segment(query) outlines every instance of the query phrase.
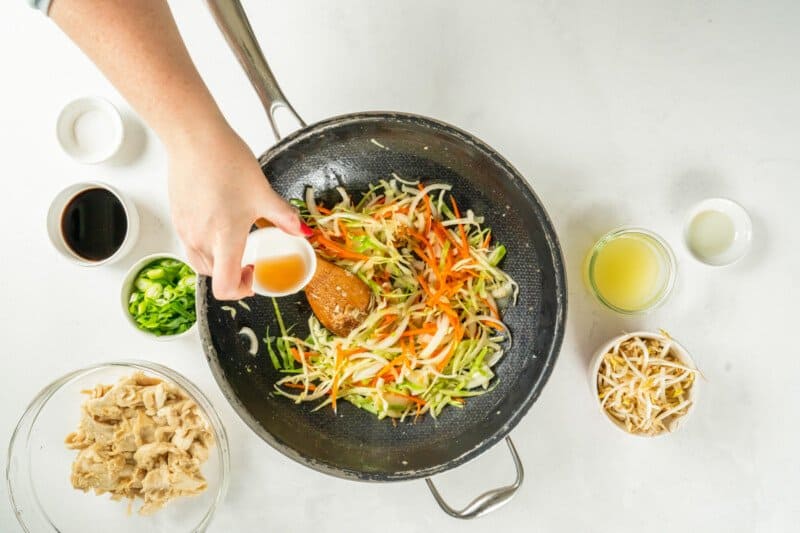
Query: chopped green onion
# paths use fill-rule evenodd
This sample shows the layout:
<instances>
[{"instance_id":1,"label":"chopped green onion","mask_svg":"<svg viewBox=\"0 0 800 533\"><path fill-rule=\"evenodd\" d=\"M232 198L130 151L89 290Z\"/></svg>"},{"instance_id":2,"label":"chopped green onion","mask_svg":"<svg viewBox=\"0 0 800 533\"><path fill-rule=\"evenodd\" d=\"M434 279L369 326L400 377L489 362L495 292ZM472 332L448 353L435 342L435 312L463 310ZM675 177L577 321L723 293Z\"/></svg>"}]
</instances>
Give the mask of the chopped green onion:
<instances>
[{"instance_id":1,"label":"chopped green onion","mask_svg":"<svg viewBox=\"0 0 800 533\"><path fill-rule=\"evenodd\" d=\"M156 260L145 266L137 275L132 285L132 289L129 299L128 310L138 328L158 336L179 334L189 329L196 322L195 299L196 273L182 261L166 258Z\"/></svg>"}]
</instances>

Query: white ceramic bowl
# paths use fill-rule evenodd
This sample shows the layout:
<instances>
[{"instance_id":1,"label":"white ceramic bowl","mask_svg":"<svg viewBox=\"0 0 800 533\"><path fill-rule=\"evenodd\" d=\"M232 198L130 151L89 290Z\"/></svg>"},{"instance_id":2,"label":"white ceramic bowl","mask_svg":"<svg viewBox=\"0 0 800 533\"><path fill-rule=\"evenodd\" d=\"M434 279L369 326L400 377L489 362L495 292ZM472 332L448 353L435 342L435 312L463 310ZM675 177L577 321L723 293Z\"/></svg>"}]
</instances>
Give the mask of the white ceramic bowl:
<instances>
[{"instance_id":1,"label":"white ceramic bowl","mask_svg":"<svg viewBox=\"0 0 800 533\"><path fill-rule=\"evenodd\" d=\"M128 305L134 282L140 271L153 261L161 259L173 259L184 263L189 264L185 259L170 253L156 253L145 256L131 266L123 279L121 287L120 298L121 310L127 322L138 332L150 338L162 341L169 341L193 334L196 330L197 321L187 330L179 334L158 336L140 329L128 309Z\"/></svg>"},{"instance_id":2,"label":"white ceramic bowl","mask_svg":"<svg viewBox=\"0 0 800 533\"><path fill-rule=\"evenodd\" d=\"M670 342L671 346L670 352L684 364L692 368L696 368L694 361L685 348L675 340L658 333L640 331L636 332L623 334L611 340L598 349L591 361L588 368L589 388L593 400L605 418L621 431L628 435L644 437L656 437L672 433L682 426L694 410L697 399L697 392L701 379L695 379L687 395L692 401L685 415L674 420L669 430L656 435L651 435L629 432L622 423L611 416L602 406L598 396L597 385L597 377L604 355L610 351L616 343L621 343L630 338L637 337L644 339L654 339L664 342Z\"/></svg>"},{"instance_id":3,"label":"white ceramic bowl","mask_svg":"<svg viewBox=\"0 0 800 533\"><path fill-rule=\"evenodd\" d=\"M115 188L105 183L99 182L84 182L71 185L58 193L51 203L47 215L47 229L49 238L55 249L64 257L76 264L90 267L113 263L125 256L134 246L138 238L140 225L138 212L132 200ZM117 197L121 203L125 212L127 220L127 232L122 244L114 254L104 260L92 261L78 255L66 244L61 227L62 217L65 209L72 199L80 193L93 188L101 188L109 191Z\"/></svg>"},{"instance_id":4,"label":"white ceramic bowl","mask_svg":"<svg viewBox=\"0 0 800 533\"><path fill-rule=\"evenodd\" d=\"M734 263L746 255L750 248L752 239L752 224L749 214L740 204L725 198L711 198L702 201L694 206L687 215L684 225L684 243L695 258L703 263L713 266L726 266ZM696 216L705 211L718 211L727 216L733 224L734 232L733 241L725 251L710 257L697 254L691 245L689 238L689 232L692 222Z\"/></svg>"},{"instance_id":5,"label":"white ceramic bowl","mask_svg":"<svg viewBox=\"0 0 800 533\"><path fill-rule=\"evenodd\" d=\"M120 361L101 364L72 372L56 380L42 390L31 402L17 424L9 445L6 478L11 506L23 530L32 532L83 531L126 533L143 532L167 532L171 533L204 531L226 493L230 467L229 448L225 429L213 405L198 388L182 375L161 365L143 361ZM149 517L127 512L127 501L111 501L109 494L97 495L74 489L70 482L70 468L78 453L64 446L64 438L76 429L81 416L80 407L85 397L80 391L93 388L100 383L111 384L138 371L178 385L195 402L213 430L215 444L201 470L208 483L207 489L199 495L176 499ZM5 524L4 532L12 529L10 524Z\"/></svg>"},{"instance_id":6,"label":"white ceramic bowl","mask_svg":"<svg viewBox=\"0 0 800 533\"><path fill-rule=\"evenodd\" d=\"M280 292L274 292L258 284L254 276L252 289L257 293L264 296L279 297L297 293L307 285L316 271L317 263L316 253L307 239L287 234L276 227L265 227L251 232L248 236L242 260L242 266L253 265L260 260L275 258L292 254L296 254L301 256L306 266L306 275L298 285L289 290Z\"/></svg>"},{"instance_id":7,"label":"white ceramic bowl","mask_svg":"<svg viewBox=\"0 0 800 533\"><path fill-rule=\"evenodd\" d=\"M106 161L115 155L123 143L124 135L124 124L118 109L106 99L99 97L83 97L72 101L63 108L57 119L56 132L59 143L65 152L79 162L90 164L94 164Z\"/></svg>"}]
</instances>

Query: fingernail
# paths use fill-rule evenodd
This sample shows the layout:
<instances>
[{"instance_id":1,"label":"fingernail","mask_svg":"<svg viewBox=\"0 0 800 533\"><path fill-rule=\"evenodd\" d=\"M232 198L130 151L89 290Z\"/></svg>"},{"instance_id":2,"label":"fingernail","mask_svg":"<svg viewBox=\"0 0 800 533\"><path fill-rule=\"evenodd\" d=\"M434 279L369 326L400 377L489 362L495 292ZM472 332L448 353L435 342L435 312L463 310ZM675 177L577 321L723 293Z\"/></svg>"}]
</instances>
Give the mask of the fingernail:
<instances>
[{"instance_id":1,"label":"fingernail","mask_svg":"<svg viewBox=\"0 0 800 533\"><path fill-rule=\"evenodd\" d=\"M313 235L313 231L311 227L306 224L305 222L301 221L300 228L305 237L310 237Z\"/></svg>"}]
</instances>

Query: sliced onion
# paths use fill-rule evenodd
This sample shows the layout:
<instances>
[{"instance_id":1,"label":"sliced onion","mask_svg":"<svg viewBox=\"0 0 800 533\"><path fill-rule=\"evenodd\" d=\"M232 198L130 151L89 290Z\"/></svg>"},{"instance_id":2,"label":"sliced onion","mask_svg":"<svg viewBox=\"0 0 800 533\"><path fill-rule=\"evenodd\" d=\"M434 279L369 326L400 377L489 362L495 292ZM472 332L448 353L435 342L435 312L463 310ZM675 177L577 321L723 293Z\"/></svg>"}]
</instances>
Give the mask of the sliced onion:
<instances>
[{"instance_id":1,"label":"sliced onion","mask_svg":"<svg viewBox=\"0 0 800 533\"><path fill-rule=\"evenodd\" d=\"M428 358L439 346L450 328L449 321L444 317L440 317L437 326L437 330L433 337L425 348L419 353L418 359L422 360Z\"/></svg>"},{"instance_id":2,"label":"sliced onion","mask_svg":"<svg viewBox=\"0 0 800 533\"><path fill-rule=\"evenodd\" d=\"M466 216L458 219L453 219L442 222L442 226L450 226L462 224L467 225L472 224L478 226L484 223L484 217L482 216L475 217L472 210L468 210Z\"/></svg>"},{"instance_id":3,"label":"sliced onion","mask_svg":"<svg viewBox=\"0 0 800 533\"><path fill-rule=\"evenodd\" d=\"M417 206L424 196L430 192L436 190L449 191L452 187L447 184L432 184L424 188L416 194L410 205L409 210L409 218L412 218L416 210Z\"/></svg>"},{"instance_id":4,"label":"sliced onion","mask_svg":"<svg viewBox=\"0 0 800 533\"><path fill-rule=\"evenodd\" d=\"M309 212L313 216L320 216L320 213L317 207L315 199L315 191L313 187L306 187L305 192L305 200L306 206Z\"/></svg>"},{"instance_id":5,"label":"sliced onion","mask_svg":"<svg viewBox=\"0 0 800 533\"><path fill-rule=\"evenodd\" d=\"M351 206L351 200L349 195L343 187L339 186L340 187L336 187L337 193L338 191L342 199L343 204L346 208Z\"/></svg>"},{"instance_id":6,"label":"sliced onion","mask_svg":"<svg viewBox=\"0 0 800 533\"><path fill-rule=\"evenodd\" d=\"M429 359L424 360L426 365L438 365L447 355L453 347L455 343L455 340L451 340L450 342L441 349L437 355Z\"/></svg>"},{"instance_id":7,"label":"sliced onion","mask_svg":"<svg viewBox=\"0 0 800 533\"><path fill-rule=\"evenodd\" d=\"M402 178L397 174L393 171L391 174L393 178L400 182L400 183L411 186L416 186L421 182L418 180L413 180L409 181Z\"/></svg>"},{"instance_id":8,"label":"sliced onion","mask_svg":"<svg viewBox=\"0 0 800 533\"><path fill-rule=\"evenodd\" d=\"M384 363L376 363L374 364L368 365L364 368L358 370L352 374L352 380L357 382L371 378L375 376L385 365Z\"/></svg>"},{"instance_id":9,"label":"sliced onion","mask_svg":"<svg viewBox=\"0 0 800 533\"><path fill-rule=\"evenodd\" d=\"M398 326L393 332L392 334L374 345L374 349L384 349L388 348L392 346L399 341L407 326L409 321L409 317L410 316L406 315Z\"/></svg>"},{"instance_id":10,"label":"sliced onion","mask_svg":"<svg viewBox=\"0 0 800 533\"><path fill-rule=\"evenodd\" d=\"M479 387L486 388L491 380L494 376L494 373L489 369L485 374L480 372L475 372L469 381L467 382L466 387L468 389L473 389Z\"/></svg>"},{"instance_id":11,"label":"sliced onion","mask_svg":"<svg viewBox=\"0 0 800 533\"><path fill-rule=\"evenodd\" d=\"M256 355L258 350L258 341L257 337L255 333L251 328L247 327L242 327L238 333L248 338L250 342L250 346L248 352L252 355Z\"/></svg>"}]
</instances>

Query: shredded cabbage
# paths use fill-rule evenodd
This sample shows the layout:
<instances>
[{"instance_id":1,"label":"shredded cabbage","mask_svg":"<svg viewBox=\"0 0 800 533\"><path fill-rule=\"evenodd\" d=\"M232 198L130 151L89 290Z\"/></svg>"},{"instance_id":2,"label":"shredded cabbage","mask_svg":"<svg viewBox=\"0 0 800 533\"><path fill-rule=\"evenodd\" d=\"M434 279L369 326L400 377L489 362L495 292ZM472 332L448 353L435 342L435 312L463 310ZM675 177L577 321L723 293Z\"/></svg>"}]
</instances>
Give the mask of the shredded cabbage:
<instances>
[{"instance_id":1,"label":"shredded cabbage","mask_svg":"<svg viewBox=\"0 0 800 533\"><path fill-rule=\"evenodd\" d=\"M422 184L397 177L375 183L357 204L343 188L338 189L342 200L328 209L316 201L313 189L306 190L305 200L292 200L315 233L310 239L318 254L355 274L371 288L377 303L362 324L346 337L337 337L323 327L314 316L309 317L309 335L303 339L289 333L274 302L280 331L276 337L266 336L270 358L276 369L287 374L274 385L278 393L296 402L319 401L318 409L329 405L336 411L337 401L343 399L380 417L404 418L429 413L436 418L446 406L462 407L466 398L481 395L492 388L493 366L502 357L509 332L499 316L497 297L515 303L518 284L498 267L506 252L505 246L492 243L491 230L482 226L484 219L471 213L461 214L447 184Z\"/></svg>"}]
</instances>

